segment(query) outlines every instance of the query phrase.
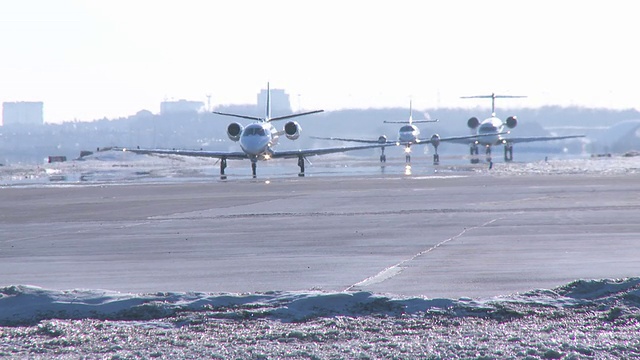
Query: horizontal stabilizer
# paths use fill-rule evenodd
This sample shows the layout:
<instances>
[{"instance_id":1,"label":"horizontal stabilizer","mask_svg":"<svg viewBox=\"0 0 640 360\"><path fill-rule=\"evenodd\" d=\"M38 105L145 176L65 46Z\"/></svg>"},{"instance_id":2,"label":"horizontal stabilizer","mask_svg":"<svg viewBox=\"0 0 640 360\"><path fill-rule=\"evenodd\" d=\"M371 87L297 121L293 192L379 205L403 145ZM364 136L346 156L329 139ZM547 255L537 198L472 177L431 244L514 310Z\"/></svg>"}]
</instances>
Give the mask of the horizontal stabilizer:
<instances>
[{"instance_id":1,"label":"horizontal stabilizer","mask_svg":"<svg viewBox=\"0 0 640 360\"><path fill-rule=\"evenodd\" d=\"M238 114L226 113L214 111L212 113L220 115L227 116L236 117L246 119L258 121L262 121L266 120L264 118Z\"/></svg>"},{"instance_id":2,"label":"horizontal stabilizer","mask_svg":"<svg viewBox=\"0 0 640 360\"><path fill-rule=\"evenodd\" d=\"M323 110L315 110L313 111L305 112L276 117L266 120L269 121L274 121L287 119L291 118L296 117L318 113L325 111Z\"/></svg>"},{"instance_id":3,"label":"horizontal stabilizer","mask_svg":"<svg viewBox=\"0 0 640 360\"><path fill-rule=\"evenodd\" d=\"M489 95L485 95L467 96L462 96L461 98L465 99L472 98L525 98L528 96L524 96L504 95L498 95L493 94Z\"/></svg>"}]
</instances>

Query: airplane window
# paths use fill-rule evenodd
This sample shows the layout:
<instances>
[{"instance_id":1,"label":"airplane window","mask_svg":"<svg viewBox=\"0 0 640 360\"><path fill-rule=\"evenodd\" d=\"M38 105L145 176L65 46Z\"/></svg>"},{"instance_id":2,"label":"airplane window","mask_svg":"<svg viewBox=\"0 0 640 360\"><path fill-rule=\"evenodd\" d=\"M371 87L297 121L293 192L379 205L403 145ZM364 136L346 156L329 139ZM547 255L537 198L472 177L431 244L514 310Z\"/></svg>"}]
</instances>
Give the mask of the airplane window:
<instances>
[{"instance_id":1,"label":"airplane window","mask_svg":"<svg viewBox=\"0 0 640 360\"><path fill-rule=\"evenodd\" d=\"M261 127L248 127L244 129L243 136L251 136L255 135L264 136L266 135L265 129Z\"/></svg>"},{"instance_id":2,"label":"airplane window","mask_svg":"<svg viewBox=\"0 0 640 360\"><path fill-rule=\"evenodd\" d=\"M405 126L401 127L400 131L405 132L409 132L413 131L413 127L411 126Z\"/></svg>"}]
</instances>

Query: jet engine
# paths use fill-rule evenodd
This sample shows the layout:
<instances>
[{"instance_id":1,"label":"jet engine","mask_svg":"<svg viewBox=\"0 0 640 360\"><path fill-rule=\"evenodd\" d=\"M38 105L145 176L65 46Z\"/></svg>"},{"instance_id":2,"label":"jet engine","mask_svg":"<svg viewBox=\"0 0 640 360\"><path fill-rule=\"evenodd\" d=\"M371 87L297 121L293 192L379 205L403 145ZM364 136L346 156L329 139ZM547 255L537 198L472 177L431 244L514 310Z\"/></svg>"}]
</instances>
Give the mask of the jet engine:
<instances>
[{"instance_id":1,"label":"jet engine","mask_svg":"<svg viewBox=\"0 0 640 360\"><path fill-rule=\"evenodd\" d=\"M383 144L387 143L387 137L384 135L380 135L378 139L378 143Z\"/></svg>"},{"instance_id":2,"label":"jet engine","mask_svg":"<svg viewBox=\"0 0 640 360\"><path fill-rule=\"evenodd\" d=\"M517 119L516 116L511 116L506 119L506 124L508 128L512 128L516 127L517 123Z\"/></svg>"},{"instance_id":3,"label":"jet engine","mask_svg":"<svg viewBox=\"0 0 640 360\"><path fill-rule=\"evenodd\" d=\"M477 128L480 124L479 119L475 117L472 117L468 120L467 124L469 128L473 129Z\"/></svg>"},{"instance_id":4,"label":"jet engine","mask_svg":"<svg viewBox=\"0 0 640 360\"><path fill-rule=\"evenodd\" d=\"M235 142L239 140L241 135L243 131L243 126L240 124L235 122L230 124L229 124L227 128L227 134L229 138L230 139Z\"/></svg>"},{"instance_id":5,"label":"jet engine","mask_svg":"<svg viewBox=\"0 0 640 360\"><path fill-rule=\"evenodd\" d=\"M299 138L301 132L301 128L299 124L295 121L290 121L285 124L284 128L284 132L287 138L291 140L295 140Z\"/></svg>"},{"instance_id":6,"label":"jet engine","mask_svg":"<svg viewBox=\"0 0 640 360\"><path fill-rule=\"evenodd\" d=\"M436 148L439 146L440 142L440 136L438 134L434 134L430 139L433 146Z\"/></svg>"}]
</instances>

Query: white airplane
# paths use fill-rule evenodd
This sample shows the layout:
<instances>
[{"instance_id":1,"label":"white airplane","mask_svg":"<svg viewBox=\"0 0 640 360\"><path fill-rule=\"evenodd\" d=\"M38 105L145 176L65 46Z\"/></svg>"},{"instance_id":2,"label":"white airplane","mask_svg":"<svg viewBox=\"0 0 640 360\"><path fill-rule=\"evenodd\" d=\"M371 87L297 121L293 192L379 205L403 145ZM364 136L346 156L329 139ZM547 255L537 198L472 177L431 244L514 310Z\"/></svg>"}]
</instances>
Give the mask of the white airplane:
<instances>
[{"instance_id":1,"label":"white airplane","mask_svg":"<svg viewBox=\"0 0 640 360\"><path fill-rule=\"evenodd\" d=\"M280 136L284 135L291 140L297 140L301 133L301 126L295 121L289 121L284 125L283 130L279 131L273 126L272 122L321 112L324 110L318 110L275 117L271 117L270 94L269 84L267 84L266 116L264 118L245 115L233 114L213 111L216 114L235 117L256 121L244 127L240 123L234 122L227 126L227 135L232 141L238 142L242 151L237 152L196 150L142 149L116 148L116 150L127 151L139 154L161 154L218 158L220 163L220 173L221 179L226 179L225 171L228 159L250 159L253 178L256 178L257 160L267 160L277 158L298 158L298 165L300 169L299 176L304 176L304 164L306 157L310 156L381 147L380 144L361 146L324 148L300 150L277 151L272 148L277 144Z\"/></svg>"},{"instance_id":2,"label":"white airplane","mask_svg":"<svg viewBox=\"0 0 640 360\"><path fill-rule=\"evenodd\" d=\"M479 146L484 146L487 160L491 164L491 146L496 145L504 145L504 161L508 162L513 160L513 144L530 142L558 140L584 137L584 135L580 135L537 137L520 137L504 136L510 133L505 128L513 129L517 124L517 116L509 116L504 122L496 116L495 109L495 98L522 98L526 96L497 95L493 93L489 95L468 96L460 98L492 98L491 116L481 122L475 117L471 117L467 123L468 127L475 130L477 138L470 140L452 140L452 142L466 144L470 146L471 163L478 163L479 159L477 158Z\"/></svg>"},{"instance_id":3,"label":"white airplane","mask_svg":"<svg viewBox=\"0 0 640 360\"><path fill-rule=\"evenodd\" d=\"M405 121L384 121L384 123L389 123L408 124L401 127L398 132L398 140L388 140L386 136L382 135L377 139L360 139L332 137L311 137L316 139L333 140L366 143L375 143L393 146L405 145L406 163L410 163L411 145L418 144L422 145L431 144L434 146L435 152L433 156L434 161L434 165L439 164L439 156L437 149L441 142L465 140L470 139L475 139L479 136L476 135L442 138L436 133L429 138L421 138L419 128L413 124L420 123L425 123L436 122L439 120L413 120L412 113L412 105L410 101L410 112L409 119ZM386 162L386 156L384 152L386 146L381 146L380 163Z\"/></svg>"}]
</instances>

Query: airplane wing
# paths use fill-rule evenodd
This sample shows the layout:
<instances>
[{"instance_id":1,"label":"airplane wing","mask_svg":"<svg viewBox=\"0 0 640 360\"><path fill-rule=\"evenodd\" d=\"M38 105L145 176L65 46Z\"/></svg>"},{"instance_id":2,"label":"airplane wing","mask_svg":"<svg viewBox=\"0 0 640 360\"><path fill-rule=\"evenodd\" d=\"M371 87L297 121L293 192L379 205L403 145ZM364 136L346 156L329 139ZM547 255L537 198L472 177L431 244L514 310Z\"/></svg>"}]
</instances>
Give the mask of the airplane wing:
<instances>
[{"instance_id":1,"label":"airplane wing","mask_svg":"<svg viewBox=\"0 0 640 360\"><path fill-rule=\"evenodd\" d=\"M138 154L163 155L176 155L198 157L224 158L229 159L248 159L248 156L243 152L214 151L196 150L165 149L149 149L127 148L118 148L116 147L111 149L117 151L132 152Z\"/></svg>"},{"instance_id":2,"label":"airplane wing","mask_svg":"<svg viewBox=\"0 0 640 360\"><path fill-rule=\"evenodd\" d=\"M478 140L483 138L488 137L499 135L507 135L511 132L506 131L508 132L504 132L496 134L488 134L478 135L476 134L472 135L452 137L444 138L440 138L440 142L448 142L467 145L472 143ZM432 140L430 139L421 139L421 143L424 141Z\"/></svg>"},{"instance_id":3,"label":"airplane wing","mask_svg":"<svg viewBox=\"0 0 640 360\"><path fill-rule=\"evenodd\" d=\"M348 142L356 142L372 144L381 144L396 145L398 141L385 140L381 141L380 139L359 139L349 138L327 137L319 137L311 136L310 138L316 139L327 140L347 141Z\"/></svg>"},{"instance_id":4,"label":"airplane wing","mask_svg":"<svg viewBox=\"0 0 640 360\"><path fill-rule=\"evenodd\" d=\"M504 140L509 143L522 143L542 141L547 141L567 139L576 138L582 138L586 136L584 135L570 135L568 136L561 136L539 137L521 137L505 138Z\"/></svg>"},{"instance_id":5,"label":"airplane wing","mask_svg":"<svg viewBox=\"0 0 640 360\"><path fill-rule=\"evenodd\" d=\"M467 144L477 139L488 135L466 135L468 136L447 137L439 138L439 142L447 142L462 143ZM421 138L423 139L418 139L417 145L418 144L429 144L433 142L433 138Z\"/></svg>"},{"instance_id":6,"label":"airplane wing","mask_svg":"<svg viewBox=\"0 0 640 360\"><path fill-rule=\"evenodd\" d=\"M375 144L371 145L365 145L349 147L343 147L321 148L314 149L296 150L274 151L271 156L273 158L296 158L301 156L303 157L336 153L358 150L369 149L374 148L378 148L383 146L383 144Z\"/></svg>"},{"instance_id":7,"label":"airplane wing","mask_svg":"<svg viewBox=\"0 0 640 360\"><path fill-rule=\"evenodd\" d=\"M138 154L161 155L175 155L197 157L226 158L227 159L248 159L248 155L243 152L214 151L196 150L164 149L155 149L121 148L115 147L111 150L119 151L132 152ZM382 147L382 144L367 145L348 147L336 147L311 149L280 151L273 151L270 158L293 158L319 155L359 150Z\"/></svg>"}]
</instances>

